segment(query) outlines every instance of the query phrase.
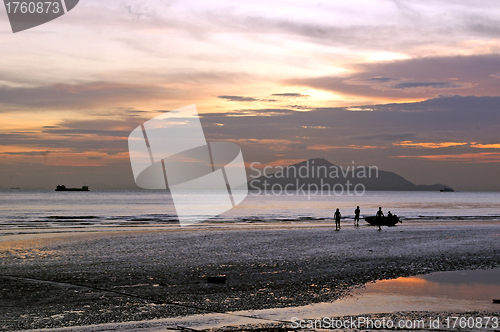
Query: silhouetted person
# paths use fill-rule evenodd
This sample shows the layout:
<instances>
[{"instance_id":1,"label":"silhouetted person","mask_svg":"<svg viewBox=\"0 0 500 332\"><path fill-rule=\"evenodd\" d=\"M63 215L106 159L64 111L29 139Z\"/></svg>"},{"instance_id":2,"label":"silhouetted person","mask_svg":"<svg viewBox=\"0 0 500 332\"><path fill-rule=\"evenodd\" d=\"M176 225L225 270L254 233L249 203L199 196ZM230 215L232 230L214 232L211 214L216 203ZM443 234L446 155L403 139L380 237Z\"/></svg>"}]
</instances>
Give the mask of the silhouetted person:
<instances>
[{"instance_id":1,"label":"silhouetted person","mask_svg":"<svg viewBox=\"0 0 500 332\"><path fill-rule=\"evenodd\" d=\"M340 214L339 208L337 208L334 214L335 223L336 225L336 229L337 231L340 230L341 227L340 226L341 212Z\"/></svg>"},{"instance_id":2,"label":"silhouetted person","mask_svg":"<svg viewBox=\"0 0 500 332\"><path fill-rule=\"evenodd\" d=\"M387 218L390 222L391 221L393 217L392 213L389 211L388 210Z\"/></svg>"},{"instance_id":3,"label":"silhouetted person","mask_svg":"<svg viewBox=\"0 0 500 332\"><path fill-rule=\"evenodd\" d=\"M379 209L376 214L376 217L379 219L378 222L379 229L377 230L381 230L382 217L383 219L384 215L382 211L382 207L379 207Z\"/></svg>"},{"instance_id":4,"label":"silhouetted person","mask_svg":"<svg viewBox=\"0 0 500 332\"><path fill-rule=\"evenodd\" d=\"M360 209L359 206L358 205L354 212L355 214L354 221L354 225L357 227L359 227Z\"/></svg>"}]
</instances>

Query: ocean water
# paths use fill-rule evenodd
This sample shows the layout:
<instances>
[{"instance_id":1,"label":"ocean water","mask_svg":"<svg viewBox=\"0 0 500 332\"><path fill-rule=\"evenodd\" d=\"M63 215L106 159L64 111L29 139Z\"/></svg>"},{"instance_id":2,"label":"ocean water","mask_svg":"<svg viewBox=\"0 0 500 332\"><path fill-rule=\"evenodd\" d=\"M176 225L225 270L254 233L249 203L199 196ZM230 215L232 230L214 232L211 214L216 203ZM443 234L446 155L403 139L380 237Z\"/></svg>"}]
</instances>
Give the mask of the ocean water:
<instances>
[{"instance_id":1,"label":"ocean water","mask_svg":"<svg viewBox=\"0 0 500 332\"><path fill-rule=\"evenodd\" d=\"M313 194L297 192L292 195L266 195L251 191L243 202L233 209L213 219L220 222L231 221L249 222L254 221L300 221L304 222L330 219L335 209L339 208L344 219L352 218L355 207L359 205L361 209L361 216L374 215L380 205L385 212L390 211L408 221L441 220L500 220L500 193L496 192L412 192L372 191L359 196L345 194L340 196ZM153 190L108 190L84 192L56 192L52 190L1 190L0 195L0 228L85 226L114 225L127 225L131 226L173 224L177 222L175 210L172 199L167 191Z\"/></svg>"}]
</instances>

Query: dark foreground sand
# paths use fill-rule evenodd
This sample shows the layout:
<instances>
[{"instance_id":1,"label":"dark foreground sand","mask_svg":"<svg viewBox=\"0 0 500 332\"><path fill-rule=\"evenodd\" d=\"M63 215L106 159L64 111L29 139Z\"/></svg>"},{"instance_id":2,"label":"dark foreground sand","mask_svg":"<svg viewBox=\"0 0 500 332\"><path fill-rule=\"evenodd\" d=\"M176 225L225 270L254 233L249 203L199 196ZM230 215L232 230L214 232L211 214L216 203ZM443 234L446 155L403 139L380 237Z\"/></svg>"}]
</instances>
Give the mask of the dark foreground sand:
<instances>
[{"instance_id":1,"label":"dark foreground sand","mask_svg":"<svg viewBox=\"0 0 500 332\"><path fill-rule=\"evenodd\" d=\"M0 330L9 330L70 326L141 320L204 313L291 306L334 300L344 295L354 286L375 280L442 271L500 267L500 222L484 222L464 223L458 222L412 223L379 231L367 226L355 230L352 226L344 227L337 233L330 224L310 225L238 226L214 228L98 233L88 233L77 236L0 243ZM206 277L220 274L227 275L227 283L222 285L207 284Z\"/></svg>"}]
</instances>

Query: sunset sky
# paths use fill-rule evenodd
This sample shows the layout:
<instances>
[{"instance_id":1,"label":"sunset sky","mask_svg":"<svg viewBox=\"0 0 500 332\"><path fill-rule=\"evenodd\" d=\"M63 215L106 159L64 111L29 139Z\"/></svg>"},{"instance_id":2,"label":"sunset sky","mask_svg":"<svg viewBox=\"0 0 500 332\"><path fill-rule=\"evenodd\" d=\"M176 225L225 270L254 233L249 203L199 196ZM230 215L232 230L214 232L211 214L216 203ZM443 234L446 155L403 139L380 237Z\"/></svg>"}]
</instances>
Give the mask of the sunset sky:
<instances>
[{"instance_id":1,"label":"sunset sky","mask_svg":"<svg viewBox=\"0 0 500 332\"><path fill-rule=\"evenodd\" d=\"M82 0L70 13L43 25L13 35L4 6L0 4L0 187L53 188L60 183L80 187L85 181L92 189L135 188L127 148L127 138L132 129L165 111L196 104L208 140L236 142L242 149L246 163L259 162L263 165L287 165L311 158L325 158L338 165L375 165L384 170L396 172L416 184L444 183L458 190L500 190L500 4L496 1L423 0L419 1L242 1Z\"/></svg>"}]
</instances>

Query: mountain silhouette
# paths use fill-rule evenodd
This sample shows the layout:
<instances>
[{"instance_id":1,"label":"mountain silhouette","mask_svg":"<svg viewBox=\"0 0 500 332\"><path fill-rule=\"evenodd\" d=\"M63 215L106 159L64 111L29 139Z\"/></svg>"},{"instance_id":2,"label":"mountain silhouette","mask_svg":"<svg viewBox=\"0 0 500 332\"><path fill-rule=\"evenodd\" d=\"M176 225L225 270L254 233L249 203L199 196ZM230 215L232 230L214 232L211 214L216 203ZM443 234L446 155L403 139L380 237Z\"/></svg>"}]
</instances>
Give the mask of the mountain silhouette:
<instances>
[{"instance_id":1,"label":"mountain silhouette","mask_svg":"<svg viewBox=\"0 0 500 332\"><path fill-rule=\"evenodd\" d=\"M290 191L295 190L326 190L340 190L341 185L345 190L348 182L351 186L351 192L357 184L360 191L363 184L364 190L373 191L437 191L449 186L443 184L423 185L417 185L407 180L401 176L395 173L381 170L374 166L368 166L352 165L345 167L335 165L323 158L308 159L302 162L284 167L275 167L279 170L271 174L258 174L259 176L251 179L248 183L250 190L269 190L274 186L277 188L285 188Z\"/></svg>"}]
</instances>

